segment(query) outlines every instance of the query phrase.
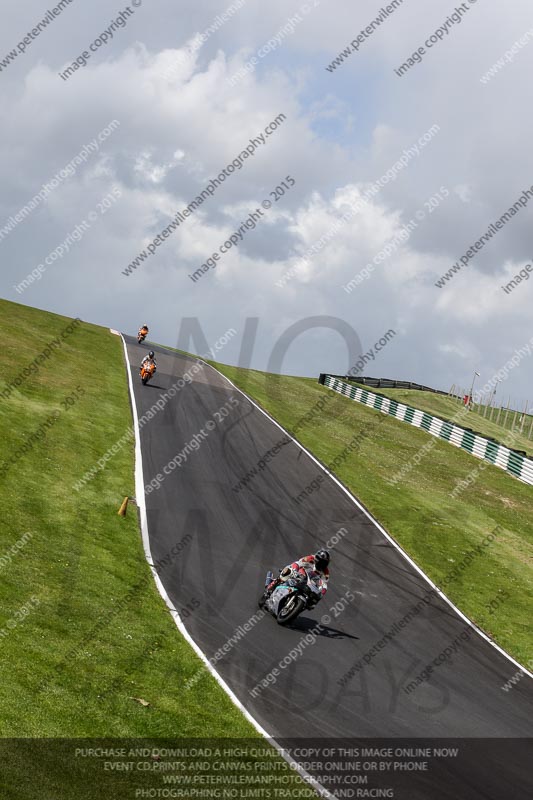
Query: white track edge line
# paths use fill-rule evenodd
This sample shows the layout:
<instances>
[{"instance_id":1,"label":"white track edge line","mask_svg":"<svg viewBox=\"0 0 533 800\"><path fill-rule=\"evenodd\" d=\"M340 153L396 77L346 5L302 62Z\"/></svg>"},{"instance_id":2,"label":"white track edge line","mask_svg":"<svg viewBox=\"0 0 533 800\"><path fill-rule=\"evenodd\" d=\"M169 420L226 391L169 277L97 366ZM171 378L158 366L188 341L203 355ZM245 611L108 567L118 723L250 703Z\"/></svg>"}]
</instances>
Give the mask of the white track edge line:
<instances>
[{"instance_id":1,"label":"white track edge line","mask_svg":"<svg viewBox=\"0 0 533 800\"><path fill-rule=\"evenodd\" d=\"M139 424L134 392L132 375L128 355L126 342L123 335L119 334L123 343L134 424L135 434L135 489L137 505L140 511L140 522L143 545L146 559L151 570L158 590L170 611L172 617L179 631L201 659L208 670L235 705L252 725L259 734L266 738L284 759L318 794L331 800L336 800L334 796L318 783L317 779L312 776L295 761L260 724L250 713L229 686L211 664L208 658L188 632L178 612L174 607L170 598L153 565L149 538L145 497Z\"/></svg>"},{"instance_id":2,"label":"white track edge line","mask_svg":"<svg viewBox=\"0 0 533 800\"><path fill-rule=\"evenodd\" d=\"M453 603L431 580L427 574L423 571L370 513L344 485L308 450L287 431L267 412L263 409L251 398L228 378L211 364L206 364L225 379L233 387L249 400L249 402L281 430L333 480L351 500L368 518L375 526L429 584L446 603L470 626L483 638L517 667L531 678L533 678L533 674L518 662L479 628L459 609Z\"/></svg>"}]
</instances>

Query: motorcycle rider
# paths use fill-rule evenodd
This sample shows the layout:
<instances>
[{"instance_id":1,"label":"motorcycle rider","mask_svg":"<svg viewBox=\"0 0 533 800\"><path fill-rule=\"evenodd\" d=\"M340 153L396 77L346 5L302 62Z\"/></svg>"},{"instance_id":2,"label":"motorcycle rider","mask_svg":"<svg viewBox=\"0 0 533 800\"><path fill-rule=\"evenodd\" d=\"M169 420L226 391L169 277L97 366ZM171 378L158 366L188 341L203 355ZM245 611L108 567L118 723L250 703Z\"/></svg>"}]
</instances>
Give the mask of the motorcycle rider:
<instances>
[{"instance_id":1,"label":"motorcycle rider","mask_svg":"<svg viewBox=\"0 0 533 800\"><path fill-rule=\"evenodd\" d=\"M140 374L142 371L143 367L150 366L154 367L153 373L155 374L157 368L157 364L155 359L155 355L152 349L143 359L140 366Z\"/></svg>"},{"instance_id":2,"label":"motorcycle rider","mask_svg":"<svg viewBox=\"0 0 533 800\"><path fill-rule=\"evenodd\" d=\"M285 581L295 573L304 576L309 576L313 577L313 573L317 573L322 582L321 591L323 597L327 590L327 584L330 576L329 569L330 556L328 551L324 549L320 549L313 555L305 556L283 568L280 572L279 576L272 581L265 589L264 600L266 600L280 583Z\"/></svg>"},{"instance_id":3,"label":"motorcycle rider","mask_svg":"<svg viewBox=\"0 0 533 800\"><path fill-rule=\"evenodd\" d=\"M139 342L143 340L147 335L149 331L149 327L145 324L139 329L138 334L138 338Z\"/></svg>"}]
</instances>

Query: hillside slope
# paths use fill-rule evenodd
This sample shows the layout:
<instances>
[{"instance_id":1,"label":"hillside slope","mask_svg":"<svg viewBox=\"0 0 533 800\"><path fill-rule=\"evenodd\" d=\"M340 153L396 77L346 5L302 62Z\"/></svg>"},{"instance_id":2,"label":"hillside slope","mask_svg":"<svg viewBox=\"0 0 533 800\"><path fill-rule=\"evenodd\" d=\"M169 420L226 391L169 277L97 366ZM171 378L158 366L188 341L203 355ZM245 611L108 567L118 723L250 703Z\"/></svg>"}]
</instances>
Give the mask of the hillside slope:
<instances>
[{"instance_id":1,"label":"hillside slope","mask_svg":"<svg viewBox=\"0 0 533 800\"><path fill-rule=\"evenodd\" d=\"M0 533L0 636L3 653L0 686L0 736L202 736L208 731L213 735L257 735L213 679L184 694L179 687L196 672L201 662L178 632L157 590L143 554L135 506L131 504L125 520L116 514L124 495L133 495L133 440L126 436L119 450L79 492L72 487L130 429L131 416L121 340L105 329L84 323L74 325L69 334L70 319L0 300L1 317L9 334L0 350L0 434L3 446L0 467L0 495L4 511ZM21 375L20 385L10 390L8 385ZM46 345L56 339L60 342L46 352ZM147 707L132 698L147 700Z\"/></svg>"}]
</instances>

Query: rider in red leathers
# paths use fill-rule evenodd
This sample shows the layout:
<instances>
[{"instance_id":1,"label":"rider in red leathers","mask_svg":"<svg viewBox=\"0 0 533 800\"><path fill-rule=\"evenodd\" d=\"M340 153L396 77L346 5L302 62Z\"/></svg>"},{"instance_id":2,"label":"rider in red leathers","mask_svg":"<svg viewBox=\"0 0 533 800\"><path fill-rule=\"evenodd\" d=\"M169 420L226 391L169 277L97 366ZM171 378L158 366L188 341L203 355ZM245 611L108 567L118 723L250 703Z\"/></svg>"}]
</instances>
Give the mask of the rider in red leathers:
<instances>
[{"instance_id":1,"label":"rider in red leathers","mask_svg":"<svg viewBox=\"0 0 533 800\"><path fill-rule=\"evenodd\" d=\"M265 600L271 594L275 587L288 578L295 572L304 575L310 575L317 573L322 582L321 592L323 597L327 590L327 583L329 579L329 570L328 566L330 560L329 551L322 549L313 555L305 556L285 567L281 571L277 579L275 579L266 587L264 596Z\"/></svg>"}]
</instances>

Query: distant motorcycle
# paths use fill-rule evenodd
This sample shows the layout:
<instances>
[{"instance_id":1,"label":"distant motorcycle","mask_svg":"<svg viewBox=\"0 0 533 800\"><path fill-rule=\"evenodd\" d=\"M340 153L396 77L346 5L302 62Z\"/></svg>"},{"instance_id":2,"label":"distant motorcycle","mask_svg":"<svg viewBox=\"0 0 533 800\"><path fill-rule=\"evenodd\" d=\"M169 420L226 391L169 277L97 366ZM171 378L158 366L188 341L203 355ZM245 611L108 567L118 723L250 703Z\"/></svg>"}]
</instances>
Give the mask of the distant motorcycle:
<instances>
[{"instance_id":1,"label":"distant motorcycle","mask_svg":"<svg viewBox=\"0 0 533 800\"><path fill-rule=\"evenodd\" d=\"M154 374L156 370L155 364L146 364L141 367L140 373L142 384L145 385L150 381Z\"/></svg>"},{"instance_id":2,"label":"distant motorcycle","mask_svg":"<svg viewBox=\"0 0 533 800\"><path fill-rule=\"evenodd\" d=\"M144 327L140 329L138 333L138 342L139 344L143 343L149 331L149 330L147 326L142 326Z\"/></svg>"},{"instance_id":3,"label":"distant motorcycle","mask_svg":"<svg viewBox=\"0 0 533 800\"><path fill-rule=\"evenodd\" d=\"M293 569L291 576L278 584L268 597L266 593L266 588L273 579L273 574L270 570L265 577L265 591L259 600L259 607L268 610L280 625L285 625L292 621L304 610L314 608L322 596L323 582L318 573L313 571L307 573L303 575Z\"/></svg>"}]
</instances>

